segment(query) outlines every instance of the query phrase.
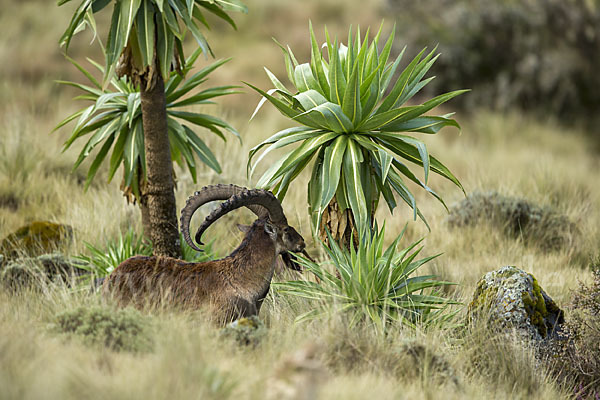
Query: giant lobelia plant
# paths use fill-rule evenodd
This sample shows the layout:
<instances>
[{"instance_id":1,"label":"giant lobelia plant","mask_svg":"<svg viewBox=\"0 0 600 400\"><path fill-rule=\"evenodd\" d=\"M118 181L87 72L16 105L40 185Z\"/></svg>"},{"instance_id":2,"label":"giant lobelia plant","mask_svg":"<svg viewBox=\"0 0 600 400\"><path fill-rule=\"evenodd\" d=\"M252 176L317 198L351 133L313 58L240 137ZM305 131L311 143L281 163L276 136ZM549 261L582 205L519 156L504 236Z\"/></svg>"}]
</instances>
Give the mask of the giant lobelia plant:
<instances>
[{"instance_id":1,"label":"giant lobelia plant","mask_svg":"<svg viewBox=\"0 0 600 400\"><path fill-rule=\"evenodd\" d=\"M435 134L445 126L460 127L450 114L435 116L425 114L439 105L467 91L459 90L443 94L419 104L408 103L434 77L424 78L436 59L435 49L427 54L425 48L402 71L398 70L404 51L393 61L389 61L394 37L393 30L380 51L381 27L373 40L369 41L369 30L362 41L360 29L349 31L347 46L331 39L326 29L326 42L322 47L318 45L311 24L310 31L312 56L309 63L298 63L291 49L282 45L288 77L294 89L288 89L275 75L265 68L267 74L275 88L266 92L252 85L247 84L263 96L256 111L267 101L274 105L281 113L300 125L280 131L256 146L249 153L248 171L251 175L262 159L273 150L294 144L300 145L270 166L259 179L257 186L271 189L282 200L291 182L314 160L311 179L308 185L308 201L314 233L318 233L321 240L327 242L327 231L331 232L333 239L348 247L352 237L357 241L357 230L371 229L375 210L382 194L390 210L396 207L395 194L414 210L414 218L419 217L426 222L406 181L413 182L433 195L445 206L442 198L427 185L430 171L443 176L462 189L460 182L438 159L429 154L424 142L418 139L414 134ZM423 168L423 179L418 178L409 167L412 163ZM253 164L252 159L262 151Z\"/></svg>"},{"instance_id":2,"label":"giant lobelia plant","mask_svg":"<svg viewBox=\"0 0 600 400\"><path fill-rule=\"evenodd\" d=\"M108 87L104 88L99 81L94 78L93 74L74 60L69 58L72 64L82 72L89 81L89 85L68 81L57 81L63 84L73 86L84 93L76 98L92 102L92 104L74 113L59 123L55 130L71 122L76 121L70 136L64 144L64 150L69 149L78 140L88 138L81 150L73 168L79 167L84 160L94 155L88 170L85 188L89 186L104 161L109 158L108 182L112 180L118 169L122 166L122 182L121 187L128 200L136 199L142 208L142 213L146 212L140 199L146 184L146 162L140 93L132 82L124 77L120 78L113 76ZM230 94L237 93L236 86L219 86L198 90L201 85L206 82L210 73L229 60L220 60L192 74L191 71L196 60L203 51L199 47L185 62L181 72L172 71L165 83L165 90L167 114L167 128L172 160L182 168L187 167L195 184L197 179L198 160L220 174L220 165L210 149L190 126L194 126L207 129L226 141L223 131L229 131L239 138L237 131L226 122L208 114L186 111L185 107L212 104L214 98ZM88 59L101 74L105 72L105 67ZM93 153L95 147L99 147L98 151ZM143 222L147 224L147 218L143 218Z\"/></svg>"},{"instance_id":3,"label":"giant lobelia plant","mask_svg":"<svg viewBox=\"0 0 600 400\"><path fill-rule=\"evenodd\" d=\"M95 15L112 4L112 13L106 43L106 59L104 71L103 87L108 86L115 73L118 78L127 77L140 92L140 102L146 171L146 185L141 194L142 210L147 210L142 216L147 234L152 242L154 255L179 257L180 251L170 144L168 132L167 104L165 86L172 70L181 72L185 62L183 41L189 31L204 54L213 54L198 24L208 27L207 14L211 14L227 22L235 28L235 24L226 12L231 11L247 12L246 7L238 0L81 0L59 43L67 51L73 36L87 27L97 34ZM58 0L58 6L65 4L73 0ZM120 124L116 116L114 124Z\"/></svg>"}]
</instances>

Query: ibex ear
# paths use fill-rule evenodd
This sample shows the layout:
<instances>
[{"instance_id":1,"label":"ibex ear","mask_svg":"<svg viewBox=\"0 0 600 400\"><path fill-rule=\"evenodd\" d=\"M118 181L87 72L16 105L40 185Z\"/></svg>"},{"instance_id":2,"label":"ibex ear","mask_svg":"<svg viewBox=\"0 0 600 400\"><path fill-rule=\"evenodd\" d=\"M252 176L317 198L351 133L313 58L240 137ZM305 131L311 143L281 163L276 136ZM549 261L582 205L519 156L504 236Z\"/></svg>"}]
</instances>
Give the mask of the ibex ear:
<instances>
[{"instance_id":1,"label":"ibex ear","mask_svg":"<svg viewBox=\"0 0 600 400\"><path fill-rule=\"evenodd\" d=\"M276 234L276 227L271 224L267 222L265 222L264 227L265 232L270 235L272 235Z\"/></svg>"},{"instance_id":2,"label":"ibex ear","mask_svg":"<svg viewBox=\"0 0 600 400\"><path fill-rule=\"evenodd\" d=\"M237 224L237 226L240 231L244 233L248 233L250 231L251 227L252 226L248 225Z\"/></svg>"}]
</instances>

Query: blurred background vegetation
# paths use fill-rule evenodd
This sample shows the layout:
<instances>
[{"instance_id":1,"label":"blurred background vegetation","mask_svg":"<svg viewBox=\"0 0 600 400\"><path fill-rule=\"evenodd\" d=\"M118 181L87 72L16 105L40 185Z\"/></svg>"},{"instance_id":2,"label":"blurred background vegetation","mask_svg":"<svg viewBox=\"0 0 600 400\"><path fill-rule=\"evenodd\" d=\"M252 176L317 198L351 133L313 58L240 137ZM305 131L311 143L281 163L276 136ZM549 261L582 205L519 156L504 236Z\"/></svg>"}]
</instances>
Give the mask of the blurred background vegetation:
<instances>
[{"instance_id":1,"label":"blurred background vegetation","mask_svg":"<svg viewBox=\"0 0 600 400\"><path fill-rule=\"evenodd\" d=\"M590 128L590 134L597 136L600 131L592 125L598 121L598 110L600 106L600 77L597 72L600 64L600 3L596 0L461 0L457 1L441 0L426 1L388 0L388 5L398 24L399 35L416 48L439 43L439 49L443 55L434 68L438 77L429 89L435 92L461 87L473 87L473 94L456 100L464 108L471 111L476 106L483 106L499 110L519 109L536 112L543 120L554 119L563 124L583 124Z\"/></svg>"}]
</instances>

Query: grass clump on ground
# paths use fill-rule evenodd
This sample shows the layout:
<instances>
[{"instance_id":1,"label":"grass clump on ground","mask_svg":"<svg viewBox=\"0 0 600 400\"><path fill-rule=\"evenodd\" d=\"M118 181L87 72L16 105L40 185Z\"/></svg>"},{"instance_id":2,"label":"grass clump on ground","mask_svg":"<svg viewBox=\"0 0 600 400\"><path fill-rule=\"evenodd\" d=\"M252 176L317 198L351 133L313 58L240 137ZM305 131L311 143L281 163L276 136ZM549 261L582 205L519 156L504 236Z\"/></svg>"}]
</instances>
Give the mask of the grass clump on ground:
<instances>
[{"instance_id":1,"label":"grass clump on ground","mask_svg":"<svg viewBox=\"0 0 600 400\"><path fill-rule=\"evenodd\" d=\"M78 338L88 345L104 346L116 351L143 352L151 350L153 345L152 334L152 326L148 318L143 316L137 311L130 308L115 310L98 306L82 307L58 313L55 318L54 331Z\"/></svg>"}]
</instances>

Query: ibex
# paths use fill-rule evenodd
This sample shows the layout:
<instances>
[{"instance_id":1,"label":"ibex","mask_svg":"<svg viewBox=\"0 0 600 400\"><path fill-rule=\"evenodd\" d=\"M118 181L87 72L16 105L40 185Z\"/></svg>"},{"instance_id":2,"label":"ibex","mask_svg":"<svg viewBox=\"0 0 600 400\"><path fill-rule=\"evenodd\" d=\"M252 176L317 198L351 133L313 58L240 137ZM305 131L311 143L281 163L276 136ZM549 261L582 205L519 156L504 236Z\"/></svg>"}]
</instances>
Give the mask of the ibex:
<instances>
[{"instance_id":1,"label":"ibex","mask_svg":"<svg viewBox=\"0 0 600 400\"><path fill-rule=\"evenodd\" d=\"M137 307L148 305L166 304L189 309L207 307L211 316L222 323L238 318L258 314L263 300L268 293L277 257L280 253L289 267L295 266L287 252L301 252L307 256L303 238L293 227L289 226L280 203L270 191L255 189L251 190L233 185L215 185L204 187L189 198L181 213L181 229L184 239L195 250L202 251L191 239L189 229L192 215L202 205L215 200L226 200L204 219L195 236L196 242L202 245L201 238L206 229L222 216L237 208L247 207L259 217L251 226L239 226L246 234L241 244L227 257L217 260L200 263L189 263L169 257L148 257L138 256L127 259L116 268L103 284L103 292L123 305L131 303Z\"/></svg>"}]
</instances>

